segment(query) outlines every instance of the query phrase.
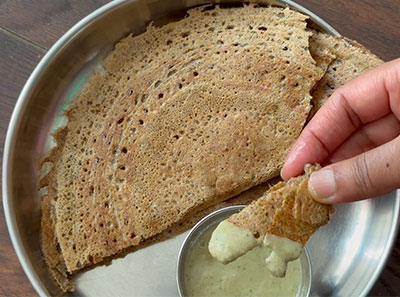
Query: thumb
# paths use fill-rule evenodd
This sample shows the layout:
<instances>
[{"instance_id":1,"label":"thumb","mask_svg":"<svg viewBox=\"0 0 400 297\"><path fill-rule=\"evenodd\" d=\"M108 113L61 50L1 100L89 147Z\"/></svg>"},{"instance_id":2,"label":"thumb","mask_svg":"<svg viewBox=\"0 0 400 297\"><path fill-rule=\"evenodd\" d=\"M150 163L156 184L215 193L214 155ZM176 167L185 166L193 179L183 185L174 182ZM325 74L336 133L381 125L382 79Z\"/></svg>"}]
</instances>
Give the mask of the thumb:
<instances>
[{"instance_id":1,"label":"thumb","mask_svg":"<svg viewBox=\"0 0 400 297\"><path fill-rule=\"evenodd\" d=\"M400 138L398 137L389 142L376 148L349 159L338 162L325 167L312 174L309 181L309 190L314 199L322 203L333 204L355 201L378 196L392 191L400 187Z\"/></svg>"}]
</instances>

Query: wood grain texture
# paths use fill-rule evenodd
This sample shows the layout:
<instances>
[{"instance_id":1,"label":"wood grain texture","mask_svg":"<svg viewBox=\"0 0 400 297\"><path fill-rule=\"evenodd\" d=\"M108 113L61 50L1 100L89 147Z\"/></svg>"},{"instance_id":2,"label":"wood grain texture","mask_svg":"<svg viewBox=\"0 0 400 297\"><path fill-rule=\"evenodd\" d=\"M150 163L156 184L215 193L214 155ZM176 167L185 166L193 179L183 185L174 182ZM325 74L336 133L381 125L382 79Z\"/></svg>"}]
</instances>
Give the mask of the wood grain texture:
<instances>
[{"instance_id":1,"label":"wood grain texture","mask_svg":"<svg viewBox=\"0 0 400 297\"><path fill-rule=\"evenodd\" d=\"M50 1L46 0L37 0L33 1L25 0L20 1L10 0L0 1L0 26L4 27L13 32L38 45L48 48L56 42L67 30L84 17L96 9L111 1L108 0L54 0Z\"/></svg>"},{"instance_id":2,"label":"wood grain texture","mask_svg":"<svg viewBox=\"0 0 400 297\"><path fill-rule=\"evenodd\" d=\"M0 296L4 297L19 296L24 296L28 297L37 295L27 278L21 266L18 261L17 257L12 246L8 233L4 217L2 203L0 206L0 268Z\"/></svg>"},{"instance_id":3,"label":"wood grain texture","mask_svg":"<svg viewBox=\"0 0 400 297\"><path fill-rule=\"evenodd\" d=\"M10 117L19 94L27 79L36 65L41 59L45 52L43 49L34 46L25 41L20 39L13 35L0 29L0 163L2 160L5 136Z\"/></svg>"},{"instance_id":4,"label":"wood grain texture","mask_svg":"<svg viewBox=\"0 0 400 297\"><path fill-rule=\"evenodd\" d=\"M0 163L1 165L5 134L11 113L19 93L24 83L44 52L48 48L73 25L82 18L100 6L108 2L108 0L87 0L83 1L75 0L37 0L33 1L25 0L1 0L0 5ZM381 1L369 0L297 0L298 3L313 11L337 29L340 33L365 45L384 60L389 60L400 56L400 0L385 0ZM2 206L0 204L0 296L37 296L22 270L13 250L6 227ZM369 296L400 296L400 236L398 236L395 246L384 270Z\"/></svg>"},{"instance_id":5,"label":"wood grain texture","mask_svg":"<svg viewBox=\"0 0 400 297\"><path fill-rule=\"evenodd\" d=\"M385 0L381 1L367 0L338 0L332 1L322 0L294 0L298 3L320 16L343 35L361 43L382 59L388 61L400 56L399 50L400 48L400 31L399 27L400 21L400 1L396 0Z\"/></svg>"},{"instance_id":6,"label":"wood grain texture","mask_svg":"<svg viewBox=\"0 0 400 297\"><path fill-rule=\"evenodd\" d=\"M0 165L2 162L4 142L6 131L10 117L20 91L35 66L43 55L43 50L0 30ZM4 216L3 205L1 202L0 207L0 296L37 296L25 275L19 263L11 243L6 226Z\"/></svg>"}]
</instances>

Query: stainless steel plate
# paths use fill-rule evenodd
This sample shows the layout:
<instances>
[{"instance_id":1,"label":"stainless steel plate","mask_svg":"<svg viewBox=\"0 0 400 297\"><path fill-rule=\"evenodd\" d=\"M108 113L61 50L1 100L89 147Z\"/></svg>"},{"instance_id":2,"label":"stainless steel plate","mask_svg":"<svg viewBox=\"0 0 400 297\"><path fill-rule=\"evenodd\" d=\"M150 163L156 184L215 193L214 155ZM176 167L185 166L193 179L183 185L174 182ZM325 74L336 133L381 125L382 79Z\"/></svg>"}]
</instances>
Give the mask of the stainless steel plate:
<instances>
[{"instance_id":1,"label":"stainless steel plate","mask_svg":"<svg viewBox=\"0 0 400 297\"><path fill-rule=\"evenodd\" d=\"M3 199L6 218L13 244L22 266L37 292L42 296L56 296L62 294L49 276L40 251L40 198L36 191L39 157L45 150L51 129L56 124L67 101L78 91L88 75L98 65L118 40L130 33L137 34L143 31L149 20L159 18L196 5L212 2L203 0L136 0L130 1L116 1L106 5L85 18L65 34L49 51L33 72L20 95L11 120L6 140L3 167ZM314 235L307 245L313 270L311 296L365 296L379 275L391 250L397 231L400 203L399 192L393 192L381 198L339 206L332 222ZM176 263L180 246L185 236L183 234L172 239L154 245L116 260L109 266L102 266L76 276L76 296L178 296L175 279ZM311 16L312 20L328 33L339 35L336 31L317 16L293 2L282 0L273 3L291 6Z\"/></svg>"}]
</instances>

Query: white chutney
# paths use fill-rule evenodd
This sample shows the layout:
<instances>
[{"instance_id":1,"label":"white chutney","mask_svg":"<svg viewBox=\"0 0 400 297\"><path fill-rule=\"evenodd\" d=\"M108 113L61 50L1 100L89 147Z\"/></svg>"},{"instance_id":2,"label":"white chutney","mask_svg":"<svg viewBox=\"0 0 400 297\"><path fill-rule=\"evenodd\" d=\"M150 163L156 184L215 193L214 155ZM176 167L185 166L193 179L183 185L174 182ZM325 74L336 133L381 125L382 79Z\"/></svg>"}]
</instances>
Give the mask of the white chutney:
<instances>
[{"instance_id":1,"label":"white chutney","mask_svg":"<svg viewBox=\"0 0 400 297\"><path fill-rule=\"evenodd\" d=\"M205 231L197 240L192 247L187 262L185 272L185 279L188 295L192 297L205 296L211 297L224 296L257 296L262 297L296 296L301 284L301 264L299 259L288 263L287 272L285 278L278 278L273 276L269 270L264 260L272 251L261 244L234 261L224 265L211 256L208 250L208 244L215 226Z\"/></svg>"}]
</instances>

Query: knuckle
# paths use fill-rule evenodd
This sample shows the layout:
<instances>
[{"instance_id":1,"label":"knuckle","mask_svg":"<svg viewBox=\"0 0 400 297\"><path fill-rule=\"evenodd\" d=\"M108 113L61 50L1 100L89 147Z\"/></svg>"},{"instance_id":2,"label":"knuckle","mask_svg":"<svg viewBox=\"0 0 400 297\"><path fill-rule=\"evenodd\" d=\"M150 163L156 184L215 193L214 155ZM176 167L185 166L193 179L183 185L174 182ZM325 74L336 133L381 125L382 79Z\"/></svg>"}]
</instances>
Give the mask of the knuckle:
<instances>
[{"instance_id":1,"label":"knuckle","mask_svg":"<svg viewBox=\"0 0 400 297\"><path fill-rule=\"evenodd\" d=\"M350 101L346 96L346 94L338 90L337 95L337 99L338 109L343 111L344 119L353 129L357 129L361 125L362 121L358 115L353 109L349 102Z\"/></svg>"},{"instance_id":2,"label":"knuckle","mask_svg":"<svg viewBox=\"0 0 400 297\"><path fill-rule=\"evenodd\" d=\"M372 181L371 176L371 166L369 166L369 163L365 155L366 154L362 154L358 156L357 156L356 160L353 164L352 169L352 173L357 190L358 191L364 196L368 196L369 192L370 194L374 187L373 179Z\"/></svg>"}]
</instances>

